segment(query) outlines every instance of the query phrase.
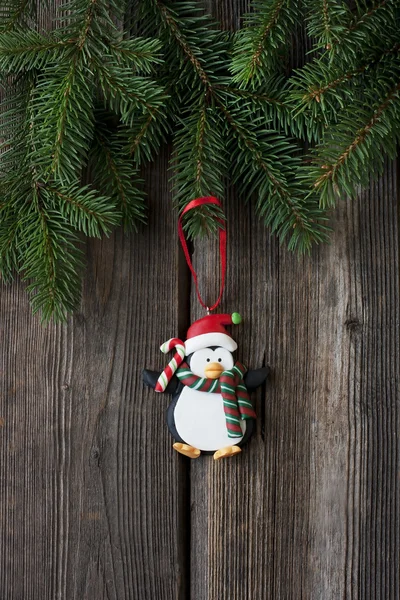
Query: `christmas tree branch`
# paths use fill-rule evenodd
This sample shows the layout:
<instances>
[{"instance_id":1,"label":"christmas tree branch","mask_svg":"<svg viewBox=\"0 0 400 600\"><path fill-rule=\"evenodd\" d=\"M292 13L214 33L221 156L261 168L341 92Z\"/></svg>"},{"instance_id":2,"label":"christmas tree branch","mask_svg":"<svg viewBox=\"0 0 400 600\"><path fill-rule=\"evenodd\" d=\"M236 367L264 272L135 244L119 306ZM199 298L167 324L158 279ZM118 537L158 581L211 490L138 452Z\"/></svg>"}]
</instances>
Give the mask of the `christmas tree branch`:
<instances>
[{"instance_id":1,"label":"christmas tree branch","mask_svg":"<svg viewBox=\"0 0 400 600\"><path fill-rule=\"evenodd\" d=\"M137 109L144 109L148 113L161 106L164 98L164 93L162 89L146 78L137 75L127 78L127 72L116 65L109 64L96 65L99 78L103 93L107 100L111 110L113 110L121 115L122 121L126 124L131 124L133 118Z\"/></svg>"},{"instance_id":2,"label":"christmas tree branch","mask_svg":"<svg viewBox=\"0 0 400 600\"><path fill-rule=\"evenodd\" d=\"M12 278L14 273L18 268L18 255L16 250L17 244L17 237L19 226L18 216L12 206L9 204L3 204L0 208L0 269L3 281L8 283Z\"/></svg>"},{"instance_id":3,"label":"christmas tree branch","mask_svg":"<svg viewBox=\"0 0 400 600\"><path fill-rule=\"evenodd\" d=\"M181 211L193 197L211 195L223 198L227 179L231 178L243 199L254 198L257 215L290 248L305 252L328 236L325 209L341 194L355 195L358 185L367 185L371 170L375 177L383 168L384 156L395 156L400 135L400 111L399 14L397 0L357 1L352 13L346 0L255 0L240 32L223 32L194 0L134 0L136 21L123 31L125 1L112 0L73 0L60 5L61 27L52 33L41 33L31 0L5 0L0 8L0 76L7 98L0 108L0 271L8 279L16 268L29 280L34 307L47 318L52 313L60 319L79 302L81 258L78 231L90 236L108 235L121 221L127 231L144 219L144 197L136 167L154 156L170 135L174 142L172 185L177 208ZM313 59L289 76L287 57L302 18L313 45ZM183 224L190 237L216 230L214 208L193 211ZM299 138L318 144L307 161L302 160Z\"/></svg>"},{"instance_id":4,"label":"christmas tree branch","mask_svg":"<svg viewBox=\"0 0 400 600\"><path fill-rule=\"evenodd\" d=\"M110 53L113 60L122 67L132 69L133 65L137 71L148 74L152 73L154 69L154 65L162 64L162 59L160 54L161 44L159 40L136 38L129 40L123 40L116 42L110 44Z\"/></svg>"},{"instance_id":5,"label":"christmas tree branch","mask_svg":"<svg viewBox=\"0 0 400 600\"><path fill-rule=\"evenodd\" d=\"M289 236L289 245L291 249L297 248L300 252L308 252L312 244L326 239L327 229L325 225L326 217L323 210L319 208L316 199L306 197L296 182L296 174L300 164L295 155L296 149L288 144L286 140L275 131L262 129L261 124L262 118L254 122L252 131L242 121L241 108L237 106L228 111L221 103L220 107L233 131L238 143L231 146L232 173L234 182L238 185L240 191L248 197L255 193L257 197L256 205L258 213L263 217L265 222L282 240Z\"/></svg>"},{"instance_id":6,"label":"christmas tree branch","mask_svg":"<svg viewBox=\"0 0 400 600\"><path fill-rule=\"evenodd\" d=\"M15 30L10 33L2 33L0 40L0 71L4 71L15 74L25 71L42 68L46 63L55 59L63 47L67 47L73 44L75 40L62 40L58 39L54 36L44 36L33 30L27 31L20 29Z\"/></svg>"},{"instance_id":7,"label":"christmas tree branch","mask_svg":"<svg viewBox=\"0 0 400 600\"><path fill-rule=\"evenodd\" d=\"M55 188L51 186L46 186L45 189L48 204L53 203L60 213L65 219L75 230L83 232L86 236L101 238L103 234L108 235L115 226L119 224L121 216L116 207L108 196L99 196L96 190L91 189L90 186L80 187L74 185L67 188Z\"/></svg>"},{"instance_id":8,"label":"christmas tree branch","mask_svg":"<svg viewBox=\"0 0 400 600\"><path fill-rule=\"evenodd\" d=\"M66 65L66 73L62 66L49 69L39 78L35 93L34 107L35 119L35 126L33 132L36 137L36 161L40 169L39 175L44 181L54 176L65 182L73 183L80 172L86 157L92 136L93 126L93 73L82 63L80 55L75 55L72 61ZM80 126L78 130L73 129L69 123L79 117Z\"/></svg>"},{"instance_id":9,"label":"christmas tree branch","mask_svg":"<svg viewBox=\"0 0 400 600\"><path fill-rule=\"evenodd\" d=\"M347 30L352 17L351 12L343 0L305 0L305 7L307 11L307 31L309 36L316 38L318 47L331 52L336 51L336 46Z\"/></svg>"},{"instance_id":10,"label":"christmas tree branch","mask_svg":"<svg viewBox=\"0 0 400 600\"><path fill-rule=\"evenodd\" d=\"M206 88L210 88L210 81L208 76L195 52L188 41L187 37L183 32L179 24L179 20L174 12L170 9L162 2L158 0L155 0L155 5L160 15L164 27L168 30L171 37L175 40L183 54L189 60L200 80ZM199 9L193 5L193 10L195 11Z\"/></svg>"},{"instance_id":11,"label":"christmas tree branch","mask_svg":"<svg viewBox=\"0 0 400 600\"><path fill-rule=\"evenodd\" d=\"M207 97L203 96L201 104L195 112L184 119L182 128L175 137L175 151L172 163L177 165L176 172L173 179L174 185L174 195L181 211L187 203L194 198L209 195L213 195L223 199L224 193L224 180L227 170L226 153L222 139L222 124L213 106L207 106ZM188 236L204 235L217 230L216 216L222 217L221 211L216 207L207 205L191 211L185 220L184 225L188 232Z\"/></svg>"},{"instance_id":12,"label":"christmas tree branch","mask_svg":"<svg viewBox=\"0 0 400 600\"><path fill-rule=\"evenodd\" d=\"M292 31L298 19L297 3L291 0L255 0L252 4L253 12L245 16L245 28L237 34L234 47L231 67L232 81L243 86L254 80L258 84L267 73L276 67L278 51L281 50Z\"/></svg>"},{"instance_id":13,"label":"christmas tree branch","mask_svg":"<svg viewBox=\"0 0 400 600\"><path fill-rule=\"evenodd\" d=\"M369 18L374 17L375 13L384 7L388 5L388 0L381 0L381 1L372 6L370 9L365 12L360 14L348 27L348 32L357 30L360 26L364 25Z\"/></svg>"},{"instance_id":14,"label":"christmas tree branch","mask_svg":"<svg viewBox=\"0 0 400 600\"><path fill-rule=\"evenodd\" d=\"M280 180L276 175L274 175L258 146L257 141L254 137L252 138L248 135L248 131L239 121L234 119L232 115L221 102L219 105L234 133L249 152L253 160L256 164L258 168L265 172L272 184L274 192L286 199L288 195L284 181ZM295 218L301 223L301 217L294 209Z\"/></svg>"},{"instance_id":15,"label":"christmas tree branch","mask_svg":"<svg viewBox=\"0 0 400 600\"><path fill-rule=\"evenodd\" d=\"M35 0L2 0L0 8L0 31L2 34L13 29L18 25L20 25L23 18L27 13L29 14L36 11L37 4Z\"/></svg>"},{"instance_id":16,"label":"christmas tree branch","mask_svg":"<svg viewBox=\"0 0 400 600\"><path fill-rule=\"evenodd\" d=\"M262 92L258 93L252 90L248 90L240 88L229 86L219 85L217 84L212 87L218 91L224 92L233 96L248 99L255 102L272 104L281 108L285 107L284 101L278 97L274 97L270 95L263 93Z\"/></svg>"},{"instance_id":17,"label":"christmas tree branch","mask_svg":"<svg viewBox=\"0 0 400 600\"><path fill-rule=\"evenodd\" d=\"M130 153L134 158L136 163L139 165L143 162L143 154L145 154L145 160L150 160L152 156L152 149L157 150L162 141L158 136L156 146L154 146L154 135L153 127L156 121L157 109L152 109L144 116L144 120L135 122L137 126L135 130L131 129L129 133L129 149ZM144 143L149 137L149 147Z\"/></svg>"},{"instance_id":18,"label":"christmas tree branch","mask_svg":"<svg viewBox=\"0 0 400 600\"><path fill-rule=\"evenodd\" d=\"M145 211L144 192L135 184L141 184L137 171L132 168L132 163L129 153L124 150L124 140L120 137L113 135L97 122L93 146L90 155L90 167L94 175L94 182L98 187L106 192L118 208L122 215L122 221L125 231L137 230L137 222L145 222Z\"/></svg>"},{"instance_id":19,"label":"christmas tree branch","mask_svg":"<svg viewBox=\"0 0 400 600\"><path fill-rule=\"evenodd\" d=\"M77 247L78 241L77 237L59 214L46 207L38 190L33 197L34 201L22 224L24 228L25 250L20 270L24 279L30 281L27 290L31 297L31 301L34 312L41 311L43 320L48 320L53 316L58 320L65 320L68 311L76 309L80 296L80 283L79 272L82 266L82 254Z\"/></svg>"},{"instance_id":20,"label":"christmas tree branch","mask_svg":"<svg viewBox=\"0 0 400 600\"><path fill-rule=\"evenodd\" d=\"M354 136L347 119L337 129L333 129L329 137L322 146L316 149L316 157L311 172L311 177L314 182L315 189L319 192L322 206L333 205L336 196L345 193L351 196L355 196L358 181L365 184L369 176L369 168L374 161L379 172L379 164L382 164L385 153L393 156L395 152L396 141L398 137L397 129L400 125L400 104L399 100L400 82L391 89L362 126L358 127ZM392 110L391 120L385 118L388 110ZM334 154L331 150L342 147L339 154ZM357 179L353 179L354 172L358 175ZM383 148L383 139L387 140ZM361 116L364 114L359 108Z\"/></svg>"}]
</instances>

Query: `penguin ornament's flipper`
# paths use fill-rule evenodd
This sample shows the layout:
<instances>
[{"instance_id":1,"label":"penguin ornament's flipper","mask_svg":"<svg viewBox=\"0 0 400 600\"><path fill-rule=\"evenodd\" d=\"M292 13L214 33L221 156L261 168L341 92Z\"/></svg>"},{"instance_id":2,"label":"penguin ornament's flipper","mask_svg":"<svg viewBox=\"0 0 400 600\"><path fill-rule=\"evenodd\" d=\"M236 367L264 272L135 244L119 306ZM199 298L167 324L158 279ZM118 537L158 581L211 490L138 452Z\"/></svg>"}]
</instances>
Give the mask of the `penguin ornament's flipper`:
<instances>
[{"instance_id":1,"label":"penguin ornament's flipper","mask_svg":"<svg viewBox=\"0 0 400 600\"><path fill-rule=\"evenodd\" d=\"M269 375L271 371L270 367L266 366L258 369L252 370L247 371L244 377L244 382L247 389L249 393L253 392L265 382ZM246 431L242 440L239 445L242 446L246 444L252 436L255 431L256 426L256 422L253 418L246 421Z\"/></svg>"},{"instance_id":2,"label":"penguin ornament's flipper","mask_svg":"<svg viewBox=\"0 0 400 600\"><path fill-rule=\"evenodd\" d=\"M160 372L150 370L146 369L143 369L142 374L142 378L145 385L153 389L155 389L158 380L160 376ZM176 391L179 381L176 376L173 376L165 389L164 393L173 395Z\"/></svg>"},{"instance_id":3,"label":"penguin ornament's flipper","mask_svg":"<svg viewBox=\"0 0 400 600\"><path fill-rule=\"evenodd\" d=\"M266 366L258 369L252 370L247 371L244 377L244 383L248 391L250 392L254 391L263 384L268 377L270 373L270 367Z\"/></svg>"}]
</instances>

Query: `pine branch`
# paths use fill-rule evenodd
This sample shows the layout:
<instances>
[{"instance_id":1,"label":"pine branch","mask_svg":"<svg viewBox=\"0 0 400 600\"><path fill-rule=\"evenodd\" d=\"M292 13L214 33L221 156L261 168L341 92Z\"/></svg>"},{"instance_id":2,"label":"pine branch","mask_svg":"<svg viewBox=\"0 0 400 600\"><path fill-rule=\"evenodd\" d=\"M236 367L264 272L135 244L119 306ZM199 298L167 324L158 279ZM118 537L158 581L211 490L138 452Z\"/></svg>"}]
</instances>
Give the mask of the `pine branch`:
<instances>
[{"instance_id":1,"label":"pine branch","mask_svg":"<svg viewBox=\"0 0 400 600\"><path fill-rule=\"evenodd\" d=\"M26 81L15 82L13 87L7 79L1 90L3 99L0 105L0 141L1 173L2 177L1 182L8 173L25 162L27 153L27 146L26 141L29 134L29 116L28 107L32 89ZM4 185L2 185L2 193L6 192Z\"/></svg>"},{"instance_id":2,"label":"pine branch","mask_svg":"<svg viewBox=\"0 0 400 600\"><path fill-rule=\"evenodd\" d=\"M57 211L47 208L38 194L35 194L33 204L21 223L24 230L24 243L19 246L22 257L20 270L24 280L30 281L27 290L31 297L31 302L34 313L41 311L43 321L47 321L52 317L58 320L66 320L67 312L71 312L77 308L80 298L80 278L79 274L82 267L82 253L78 247L78 238Z\"/></svg>"},{"instance_id":3,"label":"pine branch","mask_svg":"<svg viewBox=\"0 0 400 600\"><path fill-rule=\"evenodd\" d=\"M2 0L0 7L0 31L2 34L13 29L25 22L27 17L31 17L36 14L37 4L36 0ZM47 1L45 0L43 4L47 5Z\"/></svg>"},{"instance_id":4,"label":"pine branch","mask_svg":"<svg viewBox=\"0 0 400 600\"><path fill-rule=\"evenodd\" d=\"M352 18L351 12L343 0L305 0L305 6L307 13L307 32L309 36L316 39L316 48L324 49L331 53L336 51L336 47L344 35L347 31Z\"/></svg>"},{"instance_id":5,"label":"pine branch","mask_svg":"<svg viewBox=\"0 0 400 600\"><path fill-rule=\"evenodd\" d=\"M397 0L384 0L383 2L367 3L357 3L357 12L351 15L350 22L340 34L340 38L332 48L331 57L333 52L341 62L348 65L347 69L353 69L358 66L362 57L366 63L371 55L378 55L399 42L398 32L398 10L396 13Z\"/></svg>"},{"instance_id":6,"label":"pine branch","mask_svg":"<svg viewBox=\"0 0 400 600\"><path fill-rule=\"evenodd\" d=\"M8 282L12 280L14 274L18 269L19 259L17 249L17 236L20 231L20 227L18 219L18 214L13 206L9 202L3 204L0 208L0 270L3 282Z\"/></svg>"},{"instance_id":7,"label":"pine branch","mask_svg":"<svg viewBox=\"0 0 400 600\"><path fill-rule=\"evenodd\" d=\"M227 163L226 150L222 139L223 131L223 123L214 107L207 107L205 96L193 114L189 114L182 122L182 127L178 132L175 138L175 150L171 165L176 165L176 171L173 178L173 187L174 197L181 211L187 203L198 197L212 195L222 199L224 195L224 181L227 171ZM184 222L184 226L190 238L200 235L204 235L217 230L216 216L222 216L220 211L213 206L204 206L190 212Z\"/></svg>"},{"instance_id":8,"label":"pine branch","mask_svg":"<svg viewBox=\"0 0 400 600\"><path fill-rule=\"evenodd\" d=\"M39 69L58 58L62 49L72 44L74 40L68 40L64 41L57 38L56 34L44 36L33 30L28 30L19 28L12 31L2 33L0 40L0 71L5 71L10 74L15 74L35 69Z\"/></svg>"},{"instance_id":9,"label":"pine branch","mask_svg":"<svg viewBox=\"0 0 400 600\"><path fill-rule=\"evenodd\" d=\"M149 74L153 73L155 65L163 64L160 52L161 48L161 42L156 39L134 38L136 39L124 40L110 44L110 53L112 61L124 69L135 69L137 72Z\"/></svg>"},{"instance_id":10,"label":"pine branch","mask_svg":"<svg viewBox=\"0 0 400 600\"><path fill-rule=\"evenodd\" d=\"M81 187L74 185L67 187L58 186L58 188L48 185L43 188L42 194L46 200L46 205L59 212L62 217L77 231L83 232L86 236L101 238L103 234L109 235L112 229L119 224L121 217L116 205L110 197L106 196L100 196L96 190L92 189L89 185Z\"/></svg>"},{"instance_id":11,"label":"pine branch","mask_svg":"<svg viewBox=\"0 0 400 600\"><path fill-rule=\"evenodd\" d=\"M214 85L212 90L216 91L218 96L225 106L243 100L243 102L250 120L254 118L263 115L266 121L271 122L273 128L277 129L281 127L286 130L288 129L288 123L291 117L287 102L288 89L286 79L282 76L276 76L265 80L257 89L250 89L237 88L231 85Z\"/></svg>"},{"instance_id":12,"label":"pine branch","mask_svg":"<svg viewBox=\"0 0 400 600\"><path fill-rule=\"evenodd\" d=\"M260 85L265 77L277 70L279 61L281 61L283 50L298 21L299 15L297 0L253 0L252 7L254 12L244 16L245 27L236 36L231 67L232 81L242 86L247 86L250 82L254 85Z\"/></svg>"},{"instance_id":13,"label":"pine branch","mask_svg":"<svg viewBox=\"0 0 400 600\"><path fill-rule=\"evenodd\" d=\"M117 43L121 40L121 34L117 27L110 13L111 10L115 16L120 16L120 11L116 2L104 0L72 0L61 5L59 9L62 18L67 21L68 25L59 31L63 34L76 39L76 44L77 50L91 57L95 56L100 57L102 49L106 49L110 41Z\"/></svg>"},{"instance_id":14,"label":"pine branch","mask_svg":"<svg viewBox=\"0 0 400 600\"><path fill-rule=\"evenodd\" d=\"M68 65L49 68L39 77L35 92L35 98L33 106L35 115L34 133L36 140L34 152L36 156L30 156L40 169L39 177L44 180L54 177L66 183L72 184L80 174L82 167L85 163L93 133L93 103L94 85L93 74L85 65L81 64L81 60L78 56ZM73 121L79 121L79 127L70 127Z\"/></svg>"},{"instance_id":15,"label":"pine branch","mask_svg":"<svg viewBox=\"0 0 400 600\"><path fill-rule=\"evenodd\" d=\"M284 71L292 37L304 9L296 0L255 0L242 30L236 34L221 31L195 0L141 0L132 32L122 30L124 3L117 0L72 0L59 8L63 27L52 33L41 34L30 0L5 0L0 10L0 79L7 95L0 108L0 267L3 277L10 278L16 268L31 280L29 288L36 310L61 318L79 302L81 258L77 232L92 236L107 235L121 220L127 230L144 219L144 201L136 166L153 158L170 134L174 141L172 181L175 201L180 211L193 197L213 195L223 198L226 178L231 177L244 198L254 197L258 215L292 250L309 251L311 244L327 239L326 210L338 194L355 194L359 184L367 185L370 171L380 172L385 155L394 156L400 135L400 70L398 29L400 16L397 0L357 0L352 13L346 0L305 0L308 34L315 37L312 61L289 78ZM216 231L215 218L221 214L208 208L196 211L184 223L190 237ZM308 162L302 162L300 146L287 137L288 133L318 143ZM93 173L91 186L81 184L87 173Z\"/></svg>"},{"instance_id":16,"label":"pine branch","mask_svg":"<svg viewBox=\"0 0 400 600\"><path fill-rule=\"evenodd\" d=\"M378 42L382 42L382 35L384 39L392 34L396 35L397 31L396 22L396 8L398 8L396 0L380 0L364 6L362 10L359 8L355 16L349 26L344 36L344 41L348 43L352 41L362 40L363 45L366 41L371 45L371 36Z\"/></svg>"},{"instance_id":17,"label":"pine branch","mask_svg":"<svg viewBox=\"0 0 400 600\"><path fill-rule=\"evenodd\" d=\"M9 278L15 268L22 270L25 278L32 280L28 288L32 294L34 310L41 310L43 318L62 318L75 307L79 297L81 260L75 230L91 236L107 235L121 221L122 213L126 229L134 228L136 220L143 220L143 195L131 178L137 176L132 161L122 146L122 135L103 147L102 163L98 162L96 179L101 182L106 195L101 195L94 189L79 183L93 137L94 127L94 108L99 100L108 101L129 127L133 127L135 118L161 113L165 95L160 87L138 72L149 73L160 61L159 53L160 43L156 40L123 40L113 21L119 7L108 0L75 0L60 9L68 19L67 26L53 34L42 35L33 30L18 29L4 34L0 43L0 67L7 85L11 82L16 93L6 95L0 119L2 145L0 151L1 171L0 188L4 201L4 208L0 204L0 266L4 278Z\"/></svg>"},{"instance_id":18,"label":"pine branch","mask_svg":"<svg viewBox=\"0 0 400 600\"><path fill-rule=\"evenodd\" d=\"M258 213L263 218L265 223L282 241L289 235L289 249L297 249L301 252L309 252L312 244L326 240L328 230L325 223L327 219L324 211L319 208L315 198L306 197L302 189L297 183L297 175L300 165L297 148L289 144L285 138L277 132L266 128L263 119L255 120L250 124L243 119L243 107L239 105L231 107L229 111L221 104L219 104L236 141L232 141L228 149L231 159L232 178L245 198L255 194L257 198L256 204Z\"/></svg>"},{"instance_id":19,"label":"pine branch","mask_svg":"<svg viewBox=\"0 0 400 600\"><path fill-rule=\"evenodd\" d=\"M123 123L130 127L132 126L134 121L137 117L137 112L148 114L155 110L160 109L163 103L165 96L163 89L151 81L144 77L132 75L129 70L121 68L115 64L107 63L102 65L98 64L96 66L100 87L110 109L119 114Z\"/></svg>"},{"instance_id":20,"label":"pine branch","mask_svg":"<svg viewBox=\"0 0 400 600\"><path fill-rule=\"evenodd\" d=\"M126 143L121 134L113 135L104 127L104 121L97 124L94 141L90 155L90 168L93 173L94 184L100 189L104 190L115 204L122 215L122 223L126 232L136 230L138 222L145 222L145 203L144 194L141 188L143 182L134 168L132 159L124 147Z\"/></svg>"},{"instance_id":21,"label":"pine branch","mask_svg":"<svg viewBox=\"0 0 400 600\"><path fill-rule=\"evenodd\" d=\"M368 185L370 174L376 176L382 172L385 156L392 158L396 155L396 145L399 141L400 129L400 82L398 82L386 94L372 111L366 109L364 103L356 103L357 118L352 113L345 115L336 127L332 127L325 137L322 145L316 148L312 165L308 170L304 179L308 184L312 184L320 196L320 202L322 206L332 206L337 198L346 194L352 197L356 195L359 185Z\"/></svg>"},{"instance_id":22,"label":"pine branch","mask_svg":"<svg viewBox=\"0 0 400 600\"><path fill-rule=\"evenodd\" d=\"M151 160L159 149L162 143L166 141L166 137L170 130L170 125L167 119L168 105L166 105L163 110L154 109L139 115L134 119L131 127L127 128L121 128L121 134L122 138L125 142L125 148L132 157L135 163L139 166Z\"/></svg>"},{"instance_id":23,"label":"pine branch","mask_svg":"<svg viewBox=\"0 0 400 600\"><path fill-rule=\"evenodd\" d=\"M290 80L289 94L287 106L291 109L291 118L288 122L289 127L293 134L311 141L320 142L324 132L329 125L337 123L343 110L355 99L361 98L367 89L374 85L374 82L391 78L396 64L400 65L400 44L397 43L388 48L380 48L379 53L369 52L363 56L349 68L348 64L336 57L335 62L327 62L324 56L320 59L315 59L296 72Z\"/></svg>"},{"instance_id":24,"label":"pine branch","mask_svg":"<svg viewBox=\"0 0 400 600\"><path fill-rule=\"evenodd\" d=\"M94 81L93 74L87 64L87 59L99 54L103 48L102 40L95 35L102 26L112 35L115 28L107 12L107 5L101 0L75 0L61 8L67 13L71 11L74 17L64 32L77 38L69 56L70 60L66 66L51 66L40 76L37 87L38 92L35 106L36 118L35 129L42 139L42 143L37 145L39 150L38 162L44 171L43 178L56 177L66 183L72 184L80 173L91 142L93 127L93 103ZM81 126L77 129L71 129L70 124L74 117L79 119Z\"/></svg>"},{"instance_id":25,"label":"pine branch","mask_svg":"<svg viewBox=\"0 0 400 600\"><path fill-rule=\"evenodd\" d=\"M215 28L215 22L209 15L205 14L196 2L184 0L166 3L159 0L152 0L145 4L148 19L154 19L159 29L159 34L164 46L164 59L165 69L160 74L167 82L167 87L174 90L181 106L186 106L193 102L198 102L199 96L205 92L210 91L215 83L224 84L229 82L228 71L230 40L230 35Z\"/></svg>"},{"instance_id":26,"label":"pine branch","mask_svg":"<svg viewBox=\"0 0 400 600\"><path fill-rule=\"evenodd\" d=\"M169 37L177 43L178 47L184 58L188 60L202 83L207 89L210 85L210 81L208 76L202 65L204 61L201 55L201 51L194 41L189 42L188 37L188 32L190 37L190 33L188 19L197 26L198 34L198 38L203 33L209 35L209 31L203 26L207 19L202 16L198 16L200 9L194 3L186 2L177 2L173 4L176 9L169 8L163 1L153 0L155 7L158 12L161 22Z\"/></svg>"}]
</instances>

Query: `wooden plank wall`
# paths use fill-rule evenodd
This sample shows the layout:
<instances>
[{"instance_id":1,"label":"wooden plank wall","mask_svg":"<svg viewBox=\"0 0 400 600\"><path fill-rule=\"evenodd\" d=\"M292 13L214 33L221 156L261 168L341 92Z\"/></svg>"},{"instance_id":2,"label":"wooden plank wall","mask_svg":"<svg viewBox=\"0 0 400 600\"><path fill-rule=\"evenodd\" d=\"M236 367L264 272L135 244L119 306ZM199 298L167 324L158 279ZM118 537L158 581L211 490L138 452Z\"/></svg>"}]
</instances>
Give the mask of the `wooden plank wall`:
<instances>
[{"instance_id":1,"label":"wooden plank wall","mask_svg":"<svg viewBox=\"0 0 400 600\"><path fill-rule=\"evenodd\" d=\"M150 212L148 226L129 238L118 232L107 240L87 244L87 269L81 309L66 325L42 327L31 313L22 285L16 282L0 291L0 600L356 600L397 600L400 596L399 571L399 385L399 293L398 166L388 163L384 176L354 203L342 202L332 217L335 230L331 244L315 250L310 258L297 259L280 246L256 220L251 202L244 207L230 188L226 201L229 229L228 276L222 311L240 311L245 323L235 328L239 356L250 368L270 364L273 376L254 398L259 416L257 434L239 457L215 463L210 456L191 461L173 452L163 416L169 400L143 388L140 375L143 366L162 369L164 361L157 346L173 335L184 335L189 323L203 314L193 296L189 299L188 274L177 246L176 223L167 186L167 150L146 173ZM213 297L218 289L215 241L195 244L194 257L205 297ZM244 3L220 0L212 8L227 28L237 26Z\"/></svg>"}]
</instances>

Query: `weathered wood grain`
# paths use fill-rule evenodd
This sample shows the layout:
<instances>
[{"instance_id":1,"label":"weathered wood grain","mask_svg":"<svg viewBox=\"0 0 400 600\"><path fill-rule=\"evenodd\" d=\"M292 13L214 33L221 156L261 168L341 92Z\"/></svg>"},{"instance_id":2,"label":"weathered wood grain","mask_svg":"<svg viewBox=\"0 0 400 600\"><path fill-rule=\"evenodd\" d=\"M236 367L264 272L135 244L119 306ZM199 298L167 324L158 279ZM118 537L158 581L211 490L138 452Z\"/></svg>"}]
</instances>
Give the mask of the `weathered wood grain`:
<instances>
[{"instance_id":1,"label":"weathered wood grain","mask_svg":"<svg viewBox=\"0 0 400 600\"><path fill-rule=\"evenodd\" d=\"M192 529L191 534L191 597L197 600L246 600L250 598L277 600L397 599L400 595L398 563L400 556L399 531L399 412L400 384L398 210L399 190L396 164L389 164L383 177L353 204L343 200L331 219L335 229L330 245L315 249L311 257L298 259L279 246L256 221L252 206L243 206L231 189L226 202L229 232L228 277L222 312L240 311L244 318L243 324L232 331L239 344L237 354L250 368L270 363L274 374L257 398L258 433L239 457L215 463L210 456L191 462ZM216 241L195 243L194 259L206 299L210 301L218 294ZM229 28L238 21L228 0L213 7ZM203 315L192 293L192 319ZM302 58L296 50L292 60L298 65Z\"/></svg>"},{"instance_id":2,"label":"weathered wood grain","mask_svg":"<svg viewBox=\"0 0 400 600\"><path fill-rule=\"evenodd\" d=\"M237 310L243 314L244 323L233 331L239 345L237 355L252 368L268 362L274 373L256 404L259 417L257 435L239 457L216 463L209 456L191 463L192 525L192 597L198 600L255 598L333 600L338 598L393 599L399 598L399 400L400 396L399 329L398 184L395 165L389 165L383 178L353 204L342 202L333 217L334 232L331 244L320 248L309 258L298 259L276 244L255 221L251 207L244 208L232 193L226 200L229 228L228 282L222 312ZM194 256L206 297L215 297L216 244L196 243ZM193 318L200 315L193 299Z\"/></svg>"},{"instance_id":3,"label":"weathered wood grain","mask_svg":"<svg viewBox=\"0 0 400 600\"><path fill-rule=\"evenodd\" d=\"M342 201L333 218L334 232L331 244L320 248L309 258L298 259L276 244L255 221L251 207L244 208L232 193L226 200L229 228L228 282L222 311L241 311L245 321L233 331L239 345L237 354L250 368L270 363L274 374L256 401L259 418L257 435L238 457L216 463L208 456L191 463L192 530L192 597L198 600L244 600L248 598L333 600L338 598L393 599L399 598L399 413L400 383L399 350L399 286L397 181L395 165L389 165L383 178L353 204ZM212 300L216 293L215 277L217 248L214 242L196 243L194 257L206 297ZM193 318L201 315L193 298Z\"/></svg>"},{"instance_id":4,"label":"weathered wood grain","mask_svg":"<svg viewBox=\"0 0 400 600\"><path fill-rule=\"evenodd\" d=\"M332 244L316 249L310 258L297 258L278 245L254 216L254 206L241 203L231 188L226 199L229 232L228 279L221 311L240 311L245 322L231 331L239 345L238 355L250 368L270 364L273 376L254 397L258 416L257 433L239 457L215 463L211 456L192 461L173 453L163 415L169 400L143 388L140 376L143 366L162 368L165 364L157 346L176 333L183 335L189 322L188 278L178 246L167 181L167 158L165 154L145 175L150 207L149 225L129 239L119 232L106 241L90 243L81 311L66 325L42 327L31 312L21 283L2 288L0 299L0 326L3 344L0 353L0 600L340 600L397 600L400 596L399 568L400 554L399 400L400 396L398 166L389 164L383 177L353 203L342 202L333 216ZM210 301L218 295L216 240L195 243L194 257L203 293ZM227 30L237 28L246 1L218 0L211 8ZM203 314L191 293L191 320ZM293 65L301 62L302 52L293 50Z\"/></svg>"},{"instance_id":5,"label":"weathered wood grain","mask_svg":"<svg viewBox=\"0 0 400 600\"><path fill-rule=\"evenodd\" d=\"M165 426L164 415L168 399L144 389L140 372L144 366L163 368L158 346L178 329L178 260L176 227L167 191L166 154L146 175L150 209L149 223L139 234L128 237L119 232L106 241L89 243L87 255L88 264L80 313L66 326L43 326L32 315L22 286L17 283L2 289L0 300L0 320L2 332L0 395L0 598L6 600L71 600L185 599L186 558L182 546L186 514L184 465L170 449L171 442Z\"/></svg>"}]
</instances>

